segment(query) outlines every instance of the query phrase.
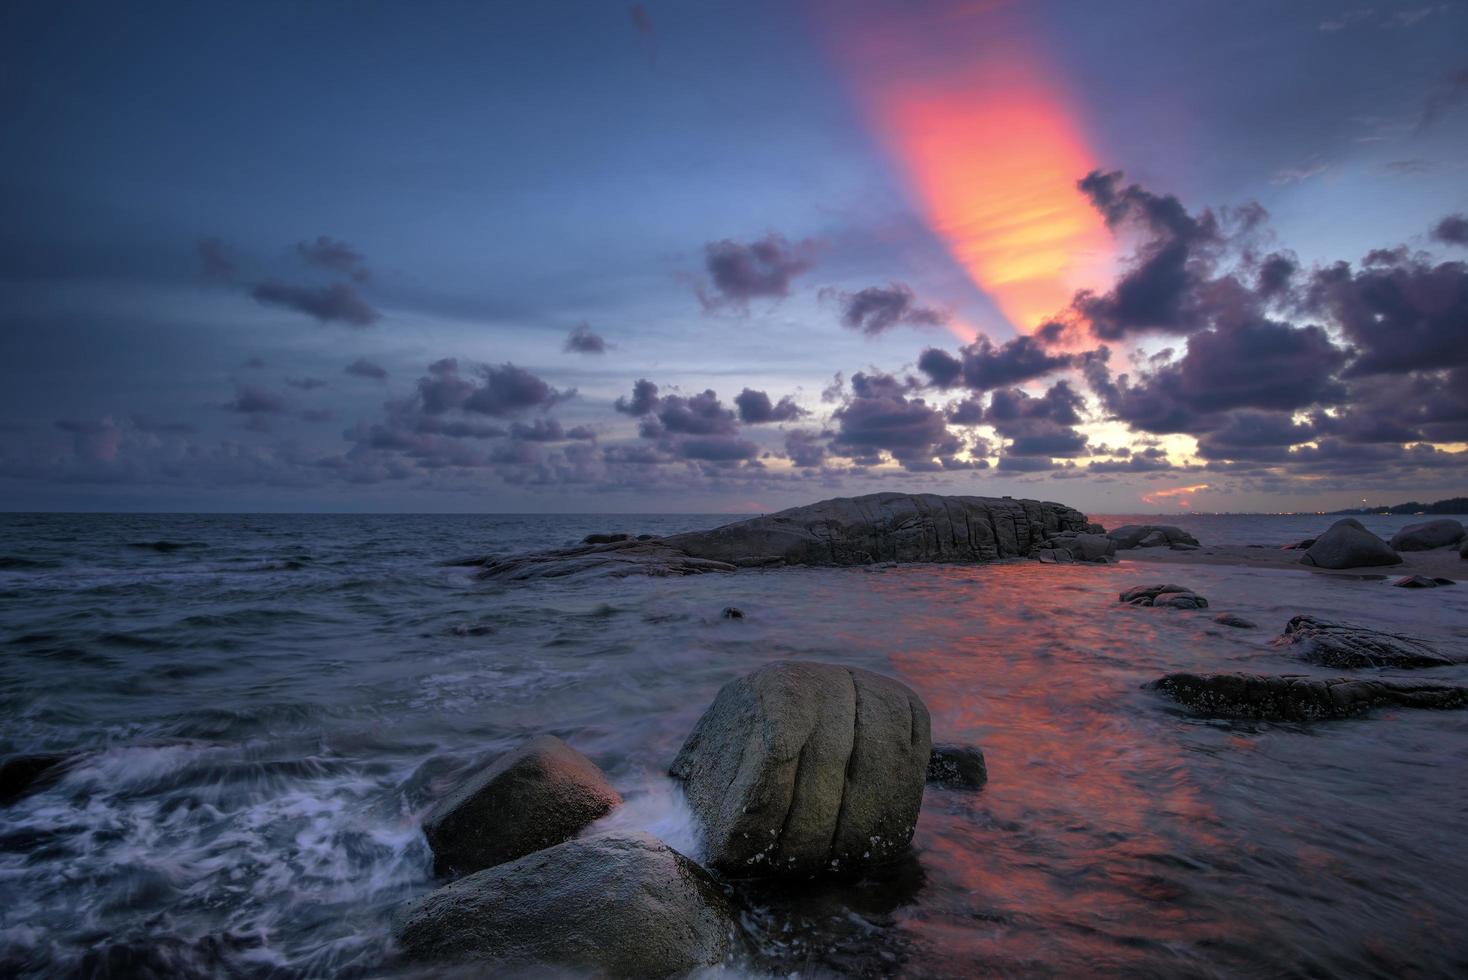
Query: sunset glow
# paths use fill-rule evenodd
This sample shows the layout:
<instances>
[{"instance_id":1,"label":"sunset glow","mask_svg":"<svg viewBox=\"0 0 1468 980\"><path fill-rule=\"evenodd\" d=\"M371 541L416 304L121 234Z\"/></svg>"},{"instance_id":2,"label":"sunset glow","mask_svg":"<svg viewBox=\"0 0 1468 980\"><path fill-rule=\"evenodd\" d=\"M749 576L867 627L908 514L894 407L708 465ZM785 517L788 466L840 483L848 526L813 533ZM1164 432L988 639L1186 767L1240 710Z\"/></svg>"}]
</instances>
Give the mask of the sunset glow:
<instances>
[{"instance_id":1,"label":"sunset glow","mask_svg":"<svg viewBox=\"0 0 1468 980\"><path fill-rule=\"evenodd\" d=\"M1181 507L1190 507L1190 496L1198 492L1210 489L1210 484L1200 484L1155 490L1141 496L1141 501L1150 504L1158 504L1171 500Z\"/></svg>"}]
</instances>

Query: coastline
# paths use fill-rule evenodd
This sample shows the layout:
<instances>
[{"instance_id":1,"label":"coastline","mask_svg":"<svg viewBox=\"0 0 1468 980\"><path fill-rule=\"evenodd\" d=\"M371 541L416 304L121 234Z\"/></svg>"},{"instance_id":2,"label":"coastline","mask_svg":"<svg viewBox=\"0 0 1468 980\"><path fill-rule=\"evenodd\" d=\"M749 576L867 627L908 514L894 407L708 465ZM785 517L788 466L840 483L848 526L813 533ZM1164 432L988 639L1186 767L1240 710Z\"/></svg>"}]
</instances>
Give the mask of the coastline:
<instances>
[{"instance_id":1,"label":"coastline","mask_svg":"<svg viewBox=\"0 0 1468 980\"><path fill-rule=\"evenodd\" d=\"M1270 569L1291 569L1303 572L1356 579L1393 579L1404 576L1419 575L1448 578L1456 581L1468 578L1468 561L1459 557L1455 548L1440 548L1429 551L1401 552L1401 564L1381 566L1363 566L1344 569L1328 569L1304 564L1299 561L1303 551L1264 546L1218 545L1203 544L1197 551L1177 551L1166 548L1141 548L1129 549L1118 553L1117 562L1135 561L1152 564L1186 566L1209 565L1231 565Z\"/></svg>"}]
</instances>

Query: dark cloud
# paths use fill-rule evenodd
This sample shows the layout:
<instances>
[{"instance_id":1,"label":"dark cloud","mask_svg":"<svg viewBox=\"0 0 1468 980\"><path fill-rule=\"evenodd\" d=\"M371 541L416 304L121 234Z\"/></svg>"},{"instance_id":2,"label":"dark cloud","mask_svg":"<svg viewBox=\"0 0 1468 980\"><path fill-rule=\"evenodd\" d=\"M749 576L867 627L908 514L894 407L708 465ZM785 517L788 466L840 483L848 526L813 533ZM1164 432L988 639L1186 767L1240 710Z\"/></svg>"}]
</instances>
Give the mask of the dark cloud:
<instances>
[{"instance_id":1,"label":"dark cloud","mask_svg":"<svg viewBox=\"0 0 1468 980\"><path fill-rule=\"evenodd\" d=\"M607 346L605 341L602 337L591 330L588 324L582 323L573 330L567 338L563 348L565 352L600 354L605 352Z\"/></svg>"},{"instance_id":2,"label":"dark cloud","mask_svg":"<svg viewBox=\"0 0 1468 980\"><path fill-rule=\"evenodd\" d=\"M1347 376L1436 370L1468 363L1468 263L1448 262L1432 265L1420 256L1410 256L1403 250L1377 250L1369 255L1357 271L1342 261L1314 272L1304 302L1309 311L1332 318L1359 352L1346 371Z\"/></svg>"},{"instance_id":3,"label":"dark cloud","mask_svg":"<svg viewBox=\"0 0 1468 980\"><path fill-rule=\"evenodd\" d=\"M231 256L228 248L218 237L206 237L197 242L197 251L202 273L205 277L222 280L231 280L237 268Z\"/></svg>"},{"instance_id":4,"label":"dark cloud","mask_svg":"<svg viewBox=\"0 0 1468 980\"><path fill-rule=\"evenodd\" d=\"M1218 427L1200 436L1197 441L1199 456L1206 459L1219 459L1281 462L1288 458L1288 447L1306 442L1316 436L1314 425L1296 422L1291 413L1277 412L1239 411L1228 415Z\"/></svg>"},{"instance_id":5,"label":"dark cloud","mask_svg":"<svg viewBox=\"0 0 1468 980\"><path fill-rule=\"evenodd\" d=\"M1080 411L1084 406L1084 398L1065 381L1058 381L1041 396L1032 396L1017 387L994 391L984 419L1001 436L1010 441L1005 456L1071 457L1086 452L1087 437L1073 428L1082 421Z\"/></svg>"},{"instance_id":6,"label":"dark cloud","mask_svg":"<svg viewBox=\"0 0 1468 980\"><path fill-rule=\"evenodd\" d=\"M336 321L359 327L369 326L380 318L380 314L367 303L350 283L337 283L321 287L300 286L276 281L268 281L255 286L251 293L257 301L263 304L279 306L309 315L323 323Z\"/></svg>"},{"instance_id":7,"label":"dark cloud","mask_svg":"<svg viewBox=\"0 0 1468 980\"><path fill-rule=\"evenodd\" d=\"M1468 246L1468 215L1459 213L1447 215L1434 226L1431 234L1432 238L1445 244L1461 246Z\"/></svg>"},{"instance_id":8,"label":"dark cloud","mask_svg":"<svg viewBox=\"0 0 1468 980\"><path fill-rule=\"evenodd\" d=\"M110 462L117 458L121 435L119 428L110 417L96 420L62 419L55 422L56 428L72 436L74 453L77 458L91 462Z\"/></svg>"},{"instance_id":9,"label":"dark cloud","mask_svg":"<svg viewBox=\"0 0 1468 980\"><path fill-rule=\"evenodd\" d=\"M943 468L961 468L971 465L955 458L964 449L962 441L948 430L944 412L920 399L907 397L909 386L890 375L858 372L851 379L852 394L832 415L838 426L831 449L857 461L859 465L876 464L884 451L908 470L921 471Z\"/></svg>"},{"instance_id":10,"label":"dark cloud","mask_svg":"<svg viewBox=\"0 0 1468 980\"><path fill-rule=\"evenodd\" d=\"M636 417L648 415L656 408L659 402L659 387L654 383L645 379L639 379L634 385L631 399L620 398L615 402L614 407L617 411Z\"/></svg>"},{"instance_id":11,"label":"dark cloud","mask_svg":"<svg viewBox=\"0 0 1468 980\"><path fill-rule=\"evenodd\" d=\"M827 457L827 442L829 435L815 430L797 429L786 432L785 443L785 450L793 465L799 468L819 468L825 464Z\"/></svg>"},{"instance_id":12,"label":"dark cloud","mask_svg":"<svg viewBox=\"0 0 1468 980\"><path fill-rule=\"evenodd\" d=\"M1034 336L1022 335L996 347L986 335L960 350L961 359L935 348L928 348L918 357L918 367L936 387L946 388L959 384L976 391L985 391L1034 379L1072 365L1075 359L1073 355L1062 353L1051 353Z\"/></svg>"},{"instance_id":13,"label":"dark cloud","mask_svg":"<svg viewBox=\"0 0 1468 980\"><path fill-rule=\"evenodd\" d=\"M746 312L750 301L763 298L778 300L788 296L793 278L809 269L813 263L817 243L807 240L791 245L784 237L772 232L762 239L747 243L739 243L726 239L705 245L705 264L708 280L698 286L697 293L706 311L728 308Z\"/></svg>"},{"instance_id":14,"label":"dark cloud","mask_svg":"<svg viewBox=\"0 0 1468 980\"><path fill-rule=\"evenodd\" d=\"M820 291L821 298L835 300L841 306L841 322L846 327L873 336L902 325L922 327L941 326L949 321L947 311L920 305L912 289L906 284L894 282L885 287L868 287L856 292L848 292L827 288Z\"/></svg>"},{"instance_id":15,"label":"dark cloud","mask_svg":"<svg viewBox=\"0 0 1468 980\"><path fill-rule=\"evenodd\" d=\"M297 243L296 249L298 254L306 264L346 275L360 283L370 280L370 271L366 266L364 256L352 246L342 241L323 235L310 242Z\"/></svg>"},{"instance_id":16,"label":"dark cloud","mask_svg":"<svg viewBox=\"0 0 1468 980\"><path fill-rule=\"evenodd\" d=\"M346 374L378 381L385 381L388 377L388 372L381 366L364 358L358 358L343 369Z\"/></svg>"},{"instance_id":17,"label":"dark cloud","mask_svg":"<svg viewBox=\"0 0 1468 980\"><path fill-rule=\"evenodd\" d=\"M734 400L737 407L740 421L746 424L757 424L792 421L809 413L796 404L791 396L784 396L776 403L772 404L770 397L764 391L745 388Z\"/></svg>"},{"instance_id":18,"label":"dark cloud","mask_svg":"<svg viewBox=\"0 0 1468 980\"><path fill-rule=\"evenodd\" d=\"M328 386L328 382L322 379L313 377L291 378L287 377L284 382L289 386L308 391Z\"/></svg>"},{"instance_id":19,"label":"dark cloud","mask_svg":"<svg viewBox=\"0 0 1468 980\"><path fill-rule=\"evenodd\" d=\"M1149 331L1187 333L1201 326L1204 320L1194 301L1198 286L1210 276L1215 255L1224 240L1216 217L1208 210L1196 217L1188 213L1175 196L1155 194L1136 184L1122 186L1123 173L1093 171L1077 184L1112 228L1132 226L1143 234L1127 269L1108 292L1098 295L1087 291L1077 295L1073 308L1087 320L1096 338L1114 341L1130 334Z\"/></svg>"},{"instance_id":20,"label":"dark cloud","mask_svg":"<svg viewBox=\"0 0 1468 980\"><path fill-rule=\"evenodd\" d=\"M323 423L332 421L335 417L333 412L329 409L321 408L309 408L302 411L300 416L302 420L311 423Z\"/></svg>"},{"instance_id":21,"label":"dark cloud","mask_svg":"<svg viewBox=\"0 0 1468 980\"><path fill-rule=\"evenodd\" d=\"M670 433L689 435L732 435L738 430L734 411L724 406L714 391L710 389L689 397L669 395L659 399L653 416L645 420L643 427L644 434L652 436Z\"/></svg>"},{"instance_id":22,"label":"dark cloud","mask_svg":"<svg viewBox=\"0 0 1468 980\"><path fill-rule=\"evenodd\" d=\"M429 375L418 380L418 391L424 412L433 416L455 408L470 413L502 417L512 416L533 409L544 410L576 394L574 390L562 392L552 387L539 377L510 363L476 366L473 371L476 380L460 376L458 361L449 357L429 366Z\"/></svg>"},{"instance_id":23,"label":"dark cloud","mask_svg":"<svg viewBox=\"0 0 1468 980\"><path fill-rule=\"evenodd\" d=\"M285 399L264 389L249 385L241 385L236 388L235 398L223 405L226 410L246 414L274 414L284 412L288 406Z\"/></svg>"},{"instance_id":24,"label":"dark cloud","mask_svg":"<svg viewBox=\"0 0 1468 980\"><path fill-rule=\"evenodd\" d=\"M556 442L565 441L567 435L562 425L558 420L551 418L537 418L529 425L518 422L511 424L510 435L512 439L523 441L538 442Z\"/></svg>"}]
</instances>

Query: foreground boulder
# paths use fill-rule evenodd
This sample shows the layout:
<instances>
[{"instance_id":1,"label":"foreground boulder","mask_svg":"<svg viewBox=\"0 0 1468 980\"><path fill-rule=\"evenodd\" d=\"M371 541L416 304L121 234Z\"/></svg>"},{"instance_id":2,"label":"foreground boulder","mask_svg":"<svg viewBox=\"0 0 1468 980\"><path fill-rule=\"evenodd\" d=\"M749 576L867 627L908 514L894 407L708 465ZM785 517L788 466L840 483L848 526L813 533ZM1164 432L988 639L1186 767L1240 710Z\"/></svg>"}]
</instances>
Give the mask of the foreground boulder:
<instances>
[{"instance_id":1,"label":"foreground boulder","mask_svg":"<svg viewBox=\"0 0 1468 980\"><path fill-rule=\"evenodd\" d=\"M1155 547L1185 546L1189 549L1199 547L1199 542L1192 535L1178 527L1167 525L1124 525L1107 533L1115 542L1118 549L1124 550Z\"/></svg>"},{"instance_id":2,"label":"foreground boulder","mask_svg":"<svg viewBox=\"0 0 1468 980\"><path fill-rule=\"evenodd\" d=\"M1288 721L1308 721L1353 717L1380 706L1443 709L1468 708L1468 688L1447 685L1415 684L1344 678L1322 680L1300 675L1271 676L1239 673L1204 675L1177 672L1143 686L1161 693L1207 717Z\"/></svg>"},{"instance_id":3,"label":"foreground boulder","mask_svg":"<svg viewBox=\"0 0 1468 980\"><path fill-rule=\"evenodd\" d=\"M931 784L957 789L975 790L983 788L987 781L987 767L984 753L980 748L971 746L934 745L927 768L927 781Z\"/></svg>"},{"instance_id":4,"label":"foreground boulder","mask_svg":"<svg viewBox=\"0 0 1468 980\"><path fill-rule=\"evenodd\" d=\"M1072 561L1094 563L1105 563L1116 554L1116 542L1104 534L1064 532L1041 541L1035 556L1043 561L1058 562Z\"/></svg>"},{"instance_id":5,"label":"foreground boulder","mask_svg":"<svg viewBox=\"0 0 1468 980\"><path fill-rule=\"evenodd\" d=\"M1397 551L1419 551L1455 545L1465 538L1465 528L1458 520L1444 518L1405 526L1390 539L1390 547Z\"/></svg>"},{"instance_id":6,"label":"foreground boulder","mask_svg":"<svg viewBox=\"0 0 1468 980\"><path fill-rule=\"evenodd\" d=\"M434 806L423 822L423 830L434 853L436 872L441 875L461 875L517 859L529 853L566 841L623 801L601 772L589 759L555 736L541 734L476 773L457 790Z\"/></svg>"},{"instance_id":7,"label":"foreground boulder","mask_svg":"<svg viewBox=\"0 0 1468 980\"><path fill-rule=\"evenodd\" d=\"M930 718L924 703L909 688L892 679L860 669L813 662L775 662L724 686L694 728L669 771L684 782L687 798L700 823L708 866L733 877L808 876L829 872L845 872L886 862L907 852L917 820L931 751Z\"/></svg>"},{"instance_id":8,"label":"foreground boulder","mask_svg":"<svg viewBox=\"0 0 1468 980\"><path fill-rule=\"evenodd\" d=\"M1168 584L1135 587L1119 594L1119 601L1135 606L1144 607L1166 607L1182 609L1200 609L1209 607L1207 600L1186 587Z\"/></svg>"},{"instance_id":9,"label":"foreground boulder","mask_svg":"<svg viewBox=\"0 0 1468 980\"><path fill-rule=\"evenodd\" d=\"M1452 665L1455 661L1439 653L1421 639L1400 634L1388 633L1350 624L1324 621L1310 616L1301 615L1291 618L1283 633L1272 642L1274 646L1287 647L1307 661L1329 667L1341 669L1376 668L1420 668Z\"/></svg>"},{"instance_id":10,"label":"foreground boulder","mask_svg":"<svg viewBox=\"0 0 1468 980\"><path fill-rule=\"evenodd\" d=\"M1346 518L1335 523L1309 547L1301 558L1301 563L1328 569L1339 569L1401 564L1402 559L1385 541L1365 529L1360 522L1352 518Z\"/></svg>"},{"instance_id":11,"label":"foreground boulder","mask_svg":"<svg viewBox=\"0 0 1468 980\"><path fill-rule=\"evenodd\" d=\"M1031 556L1043 541L1063 532L1083 532L1087 526L1086 516L1058 503L1014 499L924 494L878 493L852 498L836 498L704 531L682 533L648 541L638 540L586 545L488 562L479 573L482 578L522 579L594 573L618 576L639 574L665 576L784 565L843 566L896 562L974 563Z\"/></svg>"},{"instance_id":12,"label":"foreground boulder","mask_svg":"<svg viewBox=\"0 0 1468 980\"><path fill-rule=\"evenodd\" d=\"M572 840L509 863L477 872L433 892L409 910L398 933L398 943L408 959L446 963L471 961L508 974L535 965L551 965L617 977L663 977L721 963L734 947L734 928L729 905L715 882L702 869L655 838L643 833L611 833Z\"/></svg>"}]
</instances>

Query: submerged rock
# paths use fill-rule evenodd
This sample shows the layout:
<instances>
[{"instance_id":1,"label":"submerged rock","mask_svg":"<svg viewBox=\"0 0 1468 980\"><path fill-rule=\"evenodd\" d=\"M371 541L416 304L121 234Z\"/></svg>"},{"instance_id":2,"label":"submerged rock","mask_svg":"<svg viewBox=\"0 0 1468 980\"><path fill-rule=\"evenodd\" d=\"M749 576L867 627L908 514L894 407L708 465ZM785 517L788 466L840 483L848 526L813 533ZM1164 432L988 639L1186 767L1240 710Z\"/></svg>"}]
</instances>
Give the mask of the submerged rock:
<instances>
[{"instance_id":1,"label":"submerged rock","mask_svg":"<svg viewBox=\"0 0 1468 980\"><path fill-rule=\"evenodd\" d=\"M1398 551L1416 551L1427 550L1454 545L1463 540L1466 532L1464 526L1457 520L1444 518L1405 526L1397 532L1390 541L1390 547Z\"/></svg>"},{"instance_id":2,"label":"submerged rock","mask_svg":"<svg viewBox=\"0 0 1468 980\"><path fill-rule=\"evenodd\" d=\"M907 852L916 823L931 753L930 718L924 703L910 689L893 679L855 668L812 662L776 662L725 685L694 728L669 771L683 782L689 804L699 819L709 866L732 877L800 876L849 871L886 862Z\"/></svg>"},{"instance_id":3,"label":"submerged rock","mask_svg":"<svg viewBox=\"0 0 1468 980\"><path fill-rule=\"evenodd\" d=\"M495 760L435 806L423 820L423 830L435 856L435 871L440 875L465 874L513 860L567 840L623 801L601 772L589 759L555 736L541 734Z\"/></svg>"},{"instance_id":4,"label":"submerged rock","mask_svg":"<svg viewBox=\"0 0 1468 980\"><path fill-rule=\"evenodd\" d=\"M486 578L522 579L592 573L618 576L639 574L665 576L783 565L834 566L875 564L881 562L982 562L1031 556L1043 541L1063 532L1081 532L1088 525L1084 514L1060 504L1030 500L925 494L876 493L854 498L836 498L705 531L681 533L649 541L618 541L521 556L487 563L479 574Z\"/></svg>"},{"instance_id":5,"label":"submerged rock","mask_svg":"<svg viewBox=\"0 0 1468 980\"><path fill-rule=\"evenodd\" d=\"M1300 560L1304 564L1330 569L1338 569L1401 564L1402 559L1385 541L1365 529L1360 522L1352 518L1346 518L1335 523L1310 546Z\"/></svg>"},{"instance_id":6,"label":"submerged rock","mask_svg":"<svg viewBox=\"0 0 1468 980\"><path fill-rule=\"evenodd\" d=\"M1185 609L1200 609L1209 607L1207 600L1186 587L1169 584L1134 587L1119 594L1119 601L1135 606L1144 607L1152 606Z\"/></svg>"},{"instance_id":7,"label":"submerged rock","mask_svg":"<svg viewBox=\"0 0 1468 980\"><path fill-rule=\"evenodd\" d=\"M729 606L723 609L721 615L723 619L741 619L745 618L744 612L738 607Z\"/></svg>"},{"instance_id":8,"label":"submerged rock","mask_svg":"<svg viewBox=\"0 0 1468 980\"><path fill-rule=\"evenodd\" d=\"M508 972L538 965L558 966L616 977L663 977L721 963L734 949L735 930L728 902L706 872L659 840L643 833L610 833L568 841L509 863L483 870L434 891L409 910L398 933L398 942L408 959L439 962L474 962Z\"/></svg>"},{"instance_id":9,"label":"submerged rock","mask_svg":"<svg viewBox=\"0 0 1468 980\"><path fill-rule=\"evenodd\" d=\"M1158 691L1205 716L1223 718L1290 721L1308 721L1352 717L1379 706L1448 709L1468 707L1468 688L1445 685L1390 682L1372 679L1317 679L1301 675L1268 676L1242 673L1203 675L1177 672L1143 686Z\"/></svg>"},{"instance_id":10,"label":"submerged rock","mask_svg":"<svg viewBox=\"0 0 1468 980\"><path fill-rule=\"evenodd\" d=\"M983 751L979 747L947 745L934 745L929 761L926 778L929 783L957 789L978 790L987 783L987 767Z\"/></svg>"},{"instance_id":11,"label":"submerged rock","mask_svg":"<svg viewBox=\"0 0 1468 980\"><path fill-rule=\"evenodd\" d=\"M1400 578L1391 583L1394 587L1409 588L1432 588L1455 585L1454 580L1440 577L1432 577L1421 575L1413 575Z\"/></svg>"},{"instance_id":12,"label":"submerged rock","mask_svg":"<svg viewBox=\"0 0 1468 980\"><path fill-rule=\"evenodd\" d=\"M1257 624L1247 619L1232 613L1220 613L1214 616L1214 622L1231 627L1244 629L1257 628Z\"/></svg>"},{"instance_id":13,"label":"submerged rock","mask_svg":"<svg viewBox=\"0 0 1468 980\"><path fill-rule=\"evenodd\" d=\"M1125 525L1109 531L1108 536L1115 542L1118 549L1127 550L1135 548L1166 547L1181 544L1197 547L1199 543L1192 535L1178 527L1167 525Z\"/></svg>"},{"instance_id":14,"label":"submerged rock","mask_svg":"<svg viewBox=\"0 0 1468 980\"><path fill-rule=\"evenodd\" d=\"M632 540L632 536L627 533L592 533L584 537L582 543L589 545L623 542Z\"/></svg>"},{"instance_id":15,"label":"submerged rock","mask_svg":"<svg viewBox=\"0 0 1468 980\"><path fill-rule=\"evenodd\" d=\"M0 805L8 804L57 783L74 757L58 753L38 753L10 756L0 763Z\"/></svg>"},{"instance_id":16,"label":"submerged rock","mask_svg":"<svg viewBox=\"0 0 1468 980\"><path fill-rule=\"evenodd\" d=\"M1414 637L1383 632L1351 624L1329 622L1300 614L1289 621L1282 634L1271 643L1275 646L1289 647L1305 660L1328 667L1348 669L1365 668L1420 668L1452 665L1454 661L1440 654L1424 641Z\"/></svg>"}]
</instances>

